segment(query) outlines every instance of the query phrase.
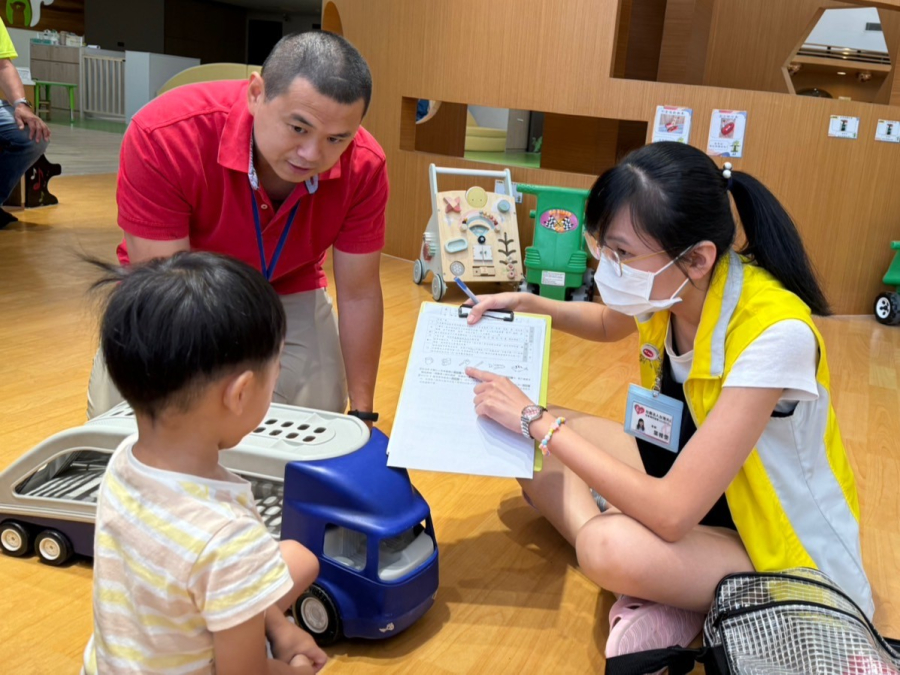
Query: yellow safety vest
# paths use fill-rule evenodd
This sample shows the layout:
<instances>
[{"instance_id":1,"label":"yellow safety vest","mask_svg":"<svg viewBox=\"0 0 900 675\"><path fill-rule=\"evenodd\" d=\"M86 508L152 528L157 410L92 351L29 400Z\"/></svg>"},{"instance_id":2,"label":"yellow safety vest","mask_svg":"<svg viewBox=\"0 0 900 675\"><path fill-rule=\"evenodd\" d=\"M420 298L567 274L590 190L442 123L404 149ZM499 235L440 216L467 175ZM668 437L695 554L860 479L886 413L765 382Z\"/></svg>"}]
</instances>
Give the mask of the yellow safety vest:
<instances>
[{"instance_id":1,"label":"yellow safety vest","mask_svg":"<svg viewBox=\"0 0 900 675\"><path fill-rule=\"evenodd\" d=\"M871 618L874 611L871 589L862 565L859 532L859 503L854 476L848 460L831 403L830 378L824 343L806 304L780 284L770 273L733 253L723 256L714 270L695 340L693 364L684 386L685 397L696 426L700 427L715 405L733 365L748 346L773 324L787 319L801 320L811 328L818 342L819 358L817 373L818 400L800 402L789 417L772 417L758 443L724 493L734 522L756 571L770 571L799 566L818 568L837 582ZM671 313L662 310L638 325L641 344L641 374L643 386L653 388L662 361L649 359L646 355L664 354Z\"/></svg>"}]
</instances>

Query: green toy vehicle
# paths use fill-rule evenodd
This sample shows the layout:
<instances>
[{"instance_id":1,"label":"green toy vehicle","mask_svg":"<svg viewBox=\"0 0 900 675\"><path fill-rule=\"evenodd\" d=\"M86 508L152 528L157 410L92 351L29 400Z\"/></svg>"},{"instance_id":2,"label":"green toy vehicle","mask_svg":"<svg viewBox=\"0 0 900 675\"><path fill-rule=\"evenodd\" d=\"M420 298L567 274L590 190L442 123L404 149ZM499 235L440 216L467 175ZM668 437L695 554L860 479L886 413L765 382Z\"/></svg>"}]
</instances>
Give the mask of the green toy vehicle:
<instances>
[{"instance_id":1,"label":"green toy vehicle","mask_svg":"<svg viewBox=\"0 0 900 675\"><path fill-rule=\"evenodd\" d=\"M890 247L897 252L883 280L886 285L894 287L895 291L881 293L876 298L874 306L874 313L877 320L881 323L887 325L900 325L900 241L893 241Z\"/></svg>"},{"instance_id":2,"label":"green toy vehicle","mask_svg":"<svg viewBox=\"0 0 900 675\"><path fill-rule=\"evenodd\" d=\"M559 187L518 184L518 192L537 195L537 206L530 214L535 221L533 245L526 249L524 261L526 272L522 289L531 292L539 291L540 296L558 300L575 300L590 301L593 296L593 270L586 264L588 259L583 236L583 225L586 201L590 191Z\"/></svg>"}]
</instances>

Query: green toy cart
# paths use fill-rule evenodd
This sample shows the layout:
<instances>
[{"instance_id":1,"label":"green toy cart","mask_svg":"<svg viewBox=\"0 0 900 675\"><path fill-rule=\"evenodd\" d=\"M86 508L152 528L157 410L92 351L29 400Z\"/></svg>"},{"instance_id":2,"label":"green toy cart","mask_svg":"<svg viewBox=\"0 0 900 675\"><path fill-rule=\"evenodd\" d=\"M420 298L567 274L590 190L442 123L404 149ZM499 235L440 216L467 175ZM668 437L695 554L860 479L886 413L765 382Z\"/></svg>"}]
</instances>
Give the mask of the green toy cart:
<instances>
[{"instance_id":1,"label":"green toy cart","mask_svg":"<svg viewBox=\"0 0 900 675\"><path fill-rule=\"evenodd\" d=\"M881 293L876 298L874 306L874 313L877 320L881 323L887 325L900 325L900 240L891 243L891 248L896 251L892 262L882 281L887 285L894 287L894 291Z\"/></svg>"},{"instance_id":2,"label":"green toy cart","mask_svg":"<svg viewBox=\"0 0 900 675\"><path fill-rule=\"evenodd\" d=\"M559 300L574 300L591 301L593 294L593 270L588 266L583 235L583 225L586 202L590 191L560 187L519 184L516 189L521 193L534 194L537 198L536 209L529 213L535 222L533 245L526 249L524 260L526 272L522 289L532 292L538 290L541 296Z\"/></svg>"}]
</instances>

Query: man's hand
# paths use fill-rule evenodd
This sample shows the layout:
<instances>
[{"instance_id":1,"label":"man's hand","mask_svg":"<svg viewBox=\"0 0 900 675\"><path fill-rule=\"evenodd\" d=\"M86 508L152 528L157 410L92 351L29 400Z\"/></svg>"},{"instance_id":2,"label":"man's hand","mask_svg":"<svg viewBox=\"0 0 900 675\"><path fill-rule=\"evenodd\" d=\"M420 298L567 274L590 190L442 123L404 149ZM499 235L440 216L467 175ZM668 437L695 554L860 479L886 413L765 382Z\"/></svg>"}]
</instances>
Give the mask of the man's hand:
<instances>
[{"instance_id":1,"label":"man's hand","mask_svg":"<svg viewBox=\"0 0 900 675\"><path fill-rule=\"evenodd\" d=\"M20 104L15 107L14 113L15 119L19 129L22 130L27 127L29 131L29 138L36 142L40 142L44 140L49 140L51 133L49 128L43 120L39 117L26 105Z\"/></svg>"}]
</instances>

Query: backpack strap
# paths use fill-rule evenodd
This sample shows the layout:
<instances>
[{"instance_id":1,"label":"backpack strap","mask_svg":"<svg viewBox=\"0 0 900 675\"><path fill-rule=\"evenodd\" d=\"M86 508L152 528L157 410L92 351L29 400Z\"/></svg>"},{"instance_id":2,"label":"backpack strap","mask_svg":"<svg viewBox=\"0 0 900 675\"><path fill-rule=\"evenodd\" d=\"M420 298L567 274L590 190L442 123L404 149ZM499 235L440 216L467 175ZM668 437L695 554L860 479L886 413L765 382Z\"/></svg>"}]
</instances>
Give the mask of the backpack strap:
<instances>
[{"instance_id":1,"label":"backpack strap","mask_svg":"<svg viewBox=\"0 0 900 675\"><path fill-rule=\"evenodd\" d=\"M722 645L711 648L690 649L675 647L633 653L607 658L605 675L647 675L668 667L670 675L688 675L698 662L704 664L707 675L729 675L730 671Z\"/></svg>"}]
</instances>

